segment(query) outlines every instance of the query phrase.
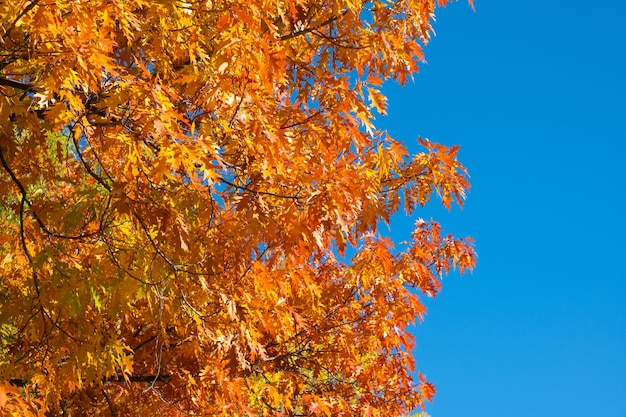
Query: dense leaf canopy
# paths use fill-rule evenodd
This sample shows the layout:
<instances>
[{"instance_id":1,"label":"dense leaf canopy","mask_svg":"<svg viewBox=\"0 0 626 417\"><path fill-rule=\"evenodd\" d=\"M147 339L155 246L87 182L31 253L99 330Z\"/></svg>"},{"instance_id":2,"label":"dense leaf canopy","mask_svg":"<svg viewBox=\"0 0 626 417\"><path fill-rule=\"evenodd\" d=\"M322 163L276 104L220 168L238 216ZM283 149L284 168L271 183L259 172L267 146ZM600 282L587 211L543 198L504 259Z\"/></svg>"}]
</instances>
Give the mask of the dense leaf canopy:
<instances>
[{"instance_id":1,"label":"dense leaf canopy","mask_svg":"<svg viewBox=\"0 0 626 417\"><path fill-rule=\"evenodd\" d=\"M454 266L464 271L475 264L471 241L446 236L435 221L417 220L411 241L396 247L377 230L397 210L413 211L436 194L447 207L462 200L468 185L465 170L456 159L457 150L420 139L424 152L410 156L403 145L374 127L374 112L386 112L380 83L391 78L403 83L415 73L431 31L435 0L195 0L4 0L0 10L0 411L12 415L151 415L404 416L421 406L435 392L422 376L415 382L408 324L425 312L417 294L435 295L441 276Z\"/></svg>"}]
</instances>

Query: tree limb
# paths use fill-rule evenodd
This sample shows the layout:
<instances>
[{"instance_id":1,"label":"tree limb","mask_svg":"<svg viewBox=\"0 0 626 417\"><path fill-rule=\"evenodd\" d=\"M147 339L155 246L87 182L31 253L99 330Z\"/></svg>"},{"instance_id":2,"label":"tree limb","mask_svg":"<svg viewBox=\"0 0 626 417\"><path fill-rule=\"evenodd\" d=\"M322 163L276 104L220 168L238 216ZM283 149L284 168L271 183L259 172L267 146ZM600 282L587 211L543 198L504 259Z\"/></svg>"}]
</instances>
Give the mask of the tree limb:
<instances>
[{"instance_id":1,"label":"tree limb","mask_svg":"<svg viewBox=\"0 0 626 417\"><path fill-rule=\"evenodd\" d=\"M34 87L32 85L13 80L2 77L0 77L0 86L5 86L10 87L27 92L31 92L35 91Z\"/></svg>"}]
</instances>

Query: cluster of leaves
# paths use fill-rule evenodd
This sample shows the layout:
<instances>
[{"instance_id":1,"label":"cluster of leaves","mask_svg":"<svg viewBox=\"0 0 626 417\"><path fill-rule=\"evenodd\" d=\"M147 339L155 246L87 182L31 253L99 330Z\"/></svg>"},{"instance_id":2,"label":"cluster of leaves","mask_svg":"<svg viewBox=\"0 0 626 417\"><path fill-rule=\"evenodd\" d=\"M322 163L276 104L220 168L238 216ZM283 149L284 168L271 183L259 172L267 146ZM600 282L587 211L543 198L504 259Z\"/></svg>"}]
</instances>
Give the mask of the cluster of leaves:
<instances>
[{"instance_id":1,"label":"cluster of leaves","mask_svg":"<svg viewBox=\"0 0 626 417\"><path fill-rule=\"evenodd\" d=\"M468 185L465 171L456 158L457 150L422 140L424 152L409 157L405 147L374 127L374 110L385 113L385 99L378 89L385 79L404 82L414 74L431 31L435 0L197 0L5 0L0 7L0 410L11 415L322 415L405 416L431 398L435 389L423 378L413 381L412 339L405 327L425 312L417 293L436 294L442 274L454 266L463 271L475 265L471 241L445 236L436 222L417 221L411 242L397 251L376 229L403 206L410 213L437 194L447 207L462 200Z\"/></svg>"}]
</instances>

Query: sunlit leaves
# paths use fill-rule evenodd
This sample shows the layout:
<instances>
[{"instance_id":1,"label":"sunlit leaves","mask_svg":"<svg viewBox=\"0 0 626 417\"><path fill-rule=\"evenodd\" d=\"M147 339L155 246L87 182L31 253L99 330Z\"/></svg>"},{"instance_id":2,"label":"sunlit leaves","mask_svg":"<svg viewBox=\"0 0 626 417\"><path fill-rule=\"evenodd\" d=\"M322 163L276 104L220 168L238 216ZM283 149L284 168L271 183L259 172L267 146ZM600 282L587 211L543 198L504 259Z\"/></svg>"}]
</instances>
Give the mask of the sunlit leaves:
<instances>
[{"instance_id":1,"label":"sunlit leaves","mask_svg":"<svg viewBox=\"0 0 626 417\"><path fill-rule=\"evenodd\" d=\"M432 397L435 388L421 377L414 381L413 340L406 327L426 313L418 295L436 295L443 275L455 268L463 272L475 266L472 241L445 235L437 222L417 220L411 242L393 244L378 228L403 207L409 215L436 195L447 208L464 200L468 175L457 159L458 149L420 139L423 151L411 156L404 145L376 128L375 116L388 111L381 84L391 78L403 83L414 75L423 58L422 47L431 37L435 1L197 1L11 0L0 5L0 284L0 407L5 414L211 415L323 415L406 416Z\"/></svg>"}]
</instances>

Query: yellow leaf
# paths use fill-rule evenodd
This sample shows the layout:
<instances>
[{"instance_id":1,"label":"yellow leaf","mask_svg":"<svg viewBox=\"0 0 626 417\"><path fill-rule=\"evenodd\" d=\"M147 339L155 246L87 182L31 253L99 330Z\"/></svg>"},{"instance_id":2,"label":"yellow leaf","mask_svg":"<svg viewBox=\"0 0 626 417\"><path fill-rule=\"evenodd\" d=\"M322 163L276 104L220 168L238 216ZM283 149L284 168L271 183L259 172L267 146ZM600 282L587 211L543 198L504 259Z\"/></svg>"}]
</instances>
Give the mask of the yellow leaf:
<instances>
[{"instance_id":1,"label":"yellow leaf","mask_svg":"<svg viewBox=\"0 0 626 417\"><path fill-rule=\"evenodd\" d=\"M387 104L387 100L386 96L381 93L373 88L367 88L371 104L381 115L386 115Z\"/></svg>"}]
</instances>

